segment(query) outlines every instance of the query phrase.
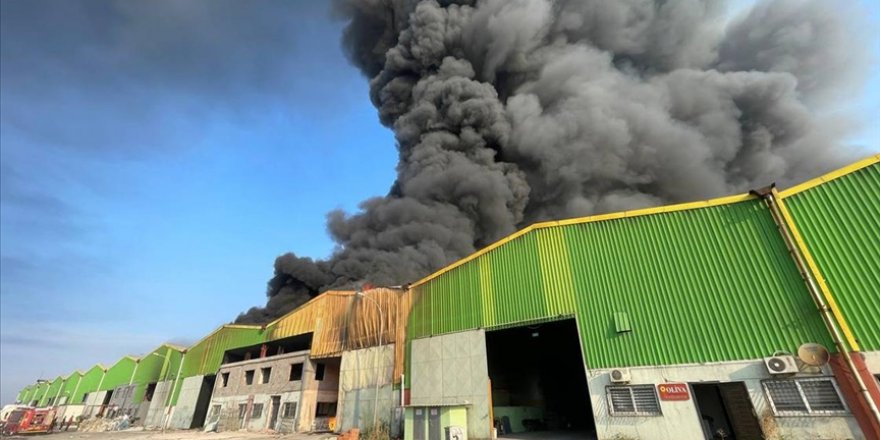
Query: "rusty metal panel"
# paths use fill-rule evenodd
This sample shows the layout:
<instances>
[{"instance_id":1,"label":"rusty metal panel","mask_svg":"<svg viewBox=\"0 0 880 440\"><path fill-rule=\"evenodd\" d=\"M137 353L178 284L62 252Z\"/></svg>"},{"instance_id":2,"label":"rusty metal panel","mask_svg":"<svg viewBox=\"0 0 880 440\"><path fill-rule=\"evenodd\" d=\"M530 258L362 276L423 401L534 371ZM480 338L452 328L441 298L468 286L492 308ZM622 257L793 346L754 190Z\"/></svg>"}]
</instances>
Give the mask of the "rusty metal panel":
<instances>
[{"instance_id":1,"label":"rusty metal panel","mask_svg":"<svg viewBox=\"0 0 880 440\"><path fill-rule=\"evenodd\" d=\"M395 363L394 376L396 381L403 372L403 366L406 325L412 301L409 292L401 289L381 288L365 289L361 295L353 291L331 291L325 292L272 323L271 336L267 339L274 340L306 333L313 333L311 352L312 357L319 358L340 356L343 351L395 343Z\"/></svg>"},{"instance_id":2,"label":"rusty metal panel","mask_svg":"<svg viewBox=\"0 0 880 440\"><path fill-rule=\"evenodd\" d=\"M269 339L279 339L314 332L317 318L321 313L321 309L325 301L322 294L275 321L273 330Z\"/></svg>"},{"instance_id":3,"label":"rusty metal panel","mask_svg":"<svg viewBox=\"0 0 880 440\"><path fill-rule=\"evenodd\" d=\"M880 350L880 165L876 157L870 165L783 198L799 231L823 278L862 350Z\"/></svg>"}]
</instances>

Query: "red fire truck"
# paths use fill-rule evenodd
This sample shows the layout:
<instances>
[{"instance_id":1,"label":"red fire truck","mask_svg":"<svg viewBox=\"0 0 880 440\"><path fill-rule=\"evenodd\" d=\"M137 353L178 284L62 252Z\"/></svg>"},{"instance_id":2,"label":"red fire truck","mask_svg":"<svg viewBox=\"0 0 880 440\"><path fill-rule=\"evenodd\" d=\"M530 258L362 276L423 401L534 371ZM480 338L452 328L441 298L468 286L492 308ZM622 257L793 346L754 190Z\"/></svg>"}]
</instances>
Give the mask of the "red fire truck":
<instances>
[{"instance_id":1,"label":"red fire truck","mask_svg":"<svg viewBox=\"0 0 880 440\"><path fill-rule=\"evenodd\" d=\"M52 424L55 417L55 409L50 409L21 408L13 411L9 416L3 428L3 433L7 435L20 434L28 434L47 433L52 431Z\"/></svg>"}]
</instances>

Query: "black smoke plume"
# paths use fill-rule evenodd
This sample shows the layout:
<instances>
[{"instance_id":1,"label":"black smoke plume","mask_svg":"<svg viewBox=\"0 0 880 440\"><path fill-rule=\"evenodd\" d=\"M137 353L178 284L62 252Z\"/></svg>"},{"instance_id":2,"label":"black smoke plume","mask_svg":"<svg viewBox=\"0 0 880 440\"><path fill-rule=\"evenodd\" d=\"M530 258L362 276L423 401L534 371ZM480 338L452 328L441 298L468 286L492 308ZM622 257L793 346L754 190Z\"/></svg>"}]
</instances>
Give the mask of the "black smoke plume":
<instances>
[{"instance_id":1,"label":"black smoke plume","mask_svg":"<svg viewBox=\"0 0 880 440\"><path fill-rule=\"evenodd\" d=\"M251 323L280 315L324 289L367 281L385 285L411 282L532 222L708 198L747 190L774 181L783 183L808 178L852 159L852 153L840 145L848 122L823 111L857 90L868 66L865 46L859 43L857 13L837 2L775 0L760 2L740 17L726 24L724 4L710 0L626 0L604 1L494 0L471 2L354 0L337 2L336 11L347 22L342 45L352 61L370 81L372 99L382 123L395 131L399 153L398 176L387 196L364 201L358 213L331 212L327 226L339 249L325 262L284 254L275 262L275 276L269 283L267 308L247 311L238 320Z\"/></svg>"}]
</instances>

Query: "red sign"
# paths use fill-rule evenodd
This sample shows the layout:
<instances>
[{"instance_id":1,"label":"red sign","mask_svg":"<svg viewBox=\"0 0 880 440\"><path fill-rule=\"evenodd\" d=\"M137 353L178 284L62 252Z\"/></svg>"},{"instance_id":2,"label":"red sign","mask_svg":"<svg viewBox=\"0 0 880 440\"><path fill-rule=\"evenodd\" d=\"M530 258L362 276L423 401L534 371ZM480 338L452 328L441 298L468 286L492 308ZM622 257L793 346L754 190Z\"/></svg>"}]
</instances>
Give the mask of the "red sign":
<instances>
[{"instance_id":1,"label":"red sign","mask_svg":"<svg viewBox=\"0 0 880 440\"><path fill-rule=\"evenodd\" d=\"M660 399L666 401L685 401L690 399L688 385L684 383L664 383L657 386L658 388Z\"/></svg>"}]
</instances>

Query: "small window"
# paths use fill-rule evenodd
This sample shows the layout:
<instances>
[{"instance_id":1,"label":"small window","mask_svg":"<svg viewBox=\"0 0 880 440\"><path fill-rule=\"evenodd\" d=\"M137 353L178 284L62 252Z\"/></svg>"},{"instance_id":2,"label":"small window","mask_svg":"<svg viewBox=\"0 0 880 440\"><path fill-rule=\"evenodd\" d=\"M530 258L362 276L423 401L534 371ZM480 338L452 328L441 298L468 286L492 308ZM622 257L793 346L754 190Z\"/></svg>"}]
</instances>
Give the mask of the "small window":
<instances>
[{"instance_id":1,"label":"small window","mask_svg":"<svg viewBox=\"0 0 880 440\"><path fill-rule=\"evenodd\" d=\"M331 417L336 415L337 402L318 402L316 408L316 417Z\"/></svg>"},{"instance_id":2,"label":"small window","mask_svg":"<svg viewBox=\"0 0 880 440\"><path fill-rule=\"evenodd\" d=\"M324 379L325 371L325 365L322 363L316 363L315 378L315 380L320 381Z\"/></svg>"},{"instance_id":3,"label":"small window","mask_svg":"<svg viewBox=\"0 0 880 440\"><path fill-rule=\"evenodd\" d=\"M283 404L282 418L295 418L297 404L296 402L287 402Z\"/></svg>"},{"instance_id":4,"label":"small window","mask_svg":"<svg viewBox=\"0 0 880 440\"><path fill-rule=\"evenodd\" d=\"M841 398L836 382L830 378L810 378L808 379L776 380L766 380L762 382L767 397L775 414L779 416L796 415L821 415L842 414L848 412Z\"/></svg>"},{"instance_id":5,"label":"small window","mask_svg":"<svg viewBox=\"0 0 880 440\"><path fill-rule=\"evenodd\" d=\"M269 383L271 374L271 367L266 367L268 368L262 368L261 371L261 384L265 384Z\"/></svg>"},{"instance_id":6,"label":"small window","mask_svg":"<svg viewBox=\"0 0 880 440\"><path fill-rule=\"evenodd\" d=\"M229 372L225 372L221 373L221 387L227 387L228 385L229 378L230 374Z\"/></svg>"},{"instance_id":7,"label":"small window","mask_svg":"<svg viewBox=\"0 0 880 440\"><path fill-rule=\"evenodd\" d=\"M291 381L297 381L302 380L303 368L303 363L298 363L296 364L291 364L289 379Z\"/></svg>"},{"instance_id":8,"label":"small window","mask_svg":"<svg viewBox=\"0 0 880 440\"><path fill-rule=\"evenodd\" d=\"M662 414L654 385L633 385L631 386L610 386L606 387L607 399L611 415L616 416L660 416Z\"/></svg>"},{"instance_id":9,"label":"small window","mask_svg":"<svg viewBox=\"0 0 880 440\"><path fill-rule=\"evenodd\" d=\"M248 385L252 385L254 382L254 376L255 370L249 370L245 371L245 384Z\"/></svg>"},{"instance_id":10,"label":"small window","mask_svg":"<svg viewBox=\"0 0 880 440\"><path fill-rule=\"evenodd\" d=\"M238 415L239 420L244 420L246 415L247 409L247 404L240 404L238 405L239 413L239 417Z\"/></svg>"},{"instance_id":11,"label":"small window","mask_svg":"<svg viewBox=\"0 0 880 440\"><path fill-rule=\"evenodd\" d=\"M210 410L209 413L208 418L211 419L218 418L220 414L221 409L221 405L212 405Z\"/></svg>"},{"instance_id":12,"label":"small window","mask_svg":"<svg viewBox=\"0 0 880 440\"><path fill-rule=\"evenodd\" d=\"M263 404L254 404L252 409L251 418L251 419L255 419L260 418L262 414Z\"/></svg>"}]
</instances>

